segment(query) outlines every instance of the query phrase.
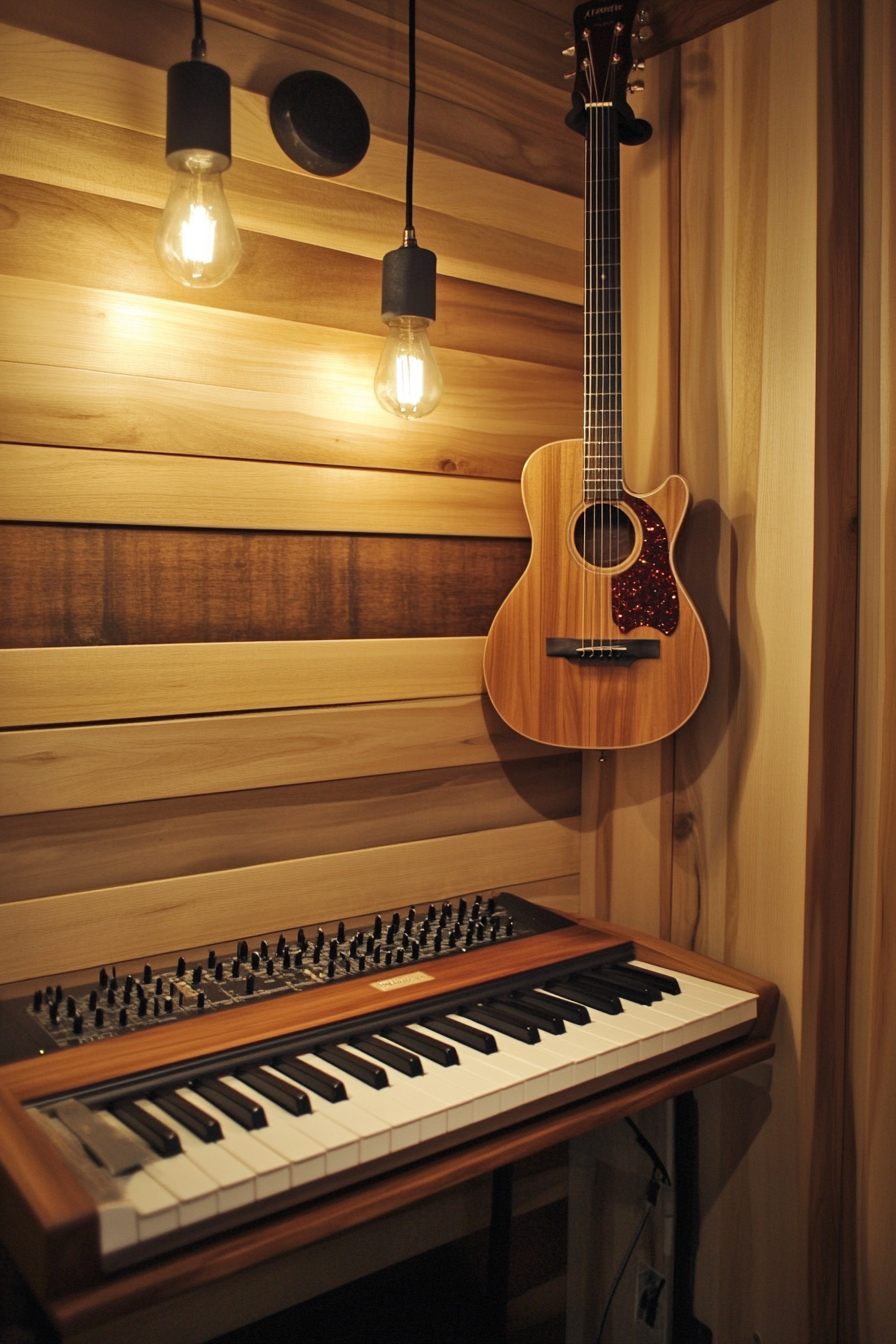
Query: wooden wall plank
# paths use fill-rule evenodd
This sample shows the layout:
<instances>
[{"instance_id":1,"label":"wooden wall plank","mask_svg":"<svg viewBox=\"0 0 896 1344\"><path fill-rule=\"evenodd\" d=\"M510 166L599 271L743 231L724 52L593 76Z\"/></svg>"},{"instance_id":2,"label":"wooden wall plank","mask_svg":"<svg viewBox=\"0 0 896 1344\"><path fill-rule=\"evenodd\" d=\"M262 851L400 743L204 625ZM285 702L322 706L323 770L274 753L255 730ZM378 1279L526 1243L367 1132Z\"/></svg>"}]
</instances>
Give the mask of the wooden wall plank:
<instances>
[{"instance_id":1,"label":"wooden wall plank","mask_svg":"<svg viewBox=\"0 0 896 1344\"><path fill-rule=\"evenodd\" d=\"M453 70L441 97L423 91L417 94L416 141L423 149L514 178L577 194L580 188L581 148L562 121L567 105L562 89L552 90L488 61L478 71L474 81L455 80ZM234 85L269 97L282 78L300 68L322 69L346 81L363 101L375 133L401 143L406 130L405 44L377 55L376 73L334 60L326 40L319 51L270 39L210 18L204 26L210 57L227 69ZM162 69L183 58L192 30L188 19L155 0L130 0L126 18L115 0L86 0L75 10L54 0L1 0L0 18L7 23ZM381 74L394 59L400 83ZM461 66L473 64L465 56L461 54Z\"/></svg>"},{"instance_id":2,"label":"wooden wall plank","mask_svg":"<svg viewBox=\"0 0 896 1344\"><path fill-rule=\"evenodd\" d=\"M320 641L67 648L0 651L0 684L4 689L0 728L200 714L477 694L481 693L484 638Z\"/></svg>"},{"instance_id":3,"label":"wooden wall plank","mask_svg":"<svg viewBox=\"0 0 896 1344\"><path fill-rule=\"evenodd\" d=\"M316 922L368 912L371 908L443 900L465 892L559 876L577 871L579 843L577 818L567 821L542 821L523 825L218 872L13 903L0 907L0 945L31 947L31 968L35 976L51 975L99 961L115 962L183 947L241 937L256 929ZM4 984L19 973L16 966L4 961L0 974Z\"/></svg>"},{"instance_id":4,"label":"wooden wall plank","mask_svg":"<svg viewBox=\"0 0 896 1344\"><path fill-rule=\"evenodd\" d=\"M18 445L0 446L0 487L3 515L8 521L105 523L147 526L232 528L283 531L377 532L460 536L527 537L528 527L517 483L476 478L371 471L316 466Z\"/></svg>"},{"instance_id":5,"label":"wooden wall plank","mask_svg":"<svg viewBox=\"0 0 896 1344\"><path fill-rule=\"evenodd\" d=\"M0 180L4 227L0 234L0 273L159 298L306 323L382 336L380 313L382 267L379 260L258 233L245 233L242 262L226 286L203 289L176 286L157 264L153 240L159 212L147 206L6 176ZM582 308L492 286L477 285L442 274L438 283L438 320L428 331L434 348L443 347L580 370L582 362ZM60 232L66 236L66 248L58 247Z\"/></svg>"},{"instance_id":6,"label":"wooden wall plank","mask_svg":"<svg viewBox=\"0 0 896 1344\"><path fill-rule=\"evenodd\" d=\"M5 131L0 153L0 171L9 175L162 208L172 187L172 174L165 165L163 139L3 98L1 104ZM405 218L401 203L373 193L350 192L333 186L329 179L295 175L237 158L226 176L227 199L237 227L378 259L400 241ZM505 231L452 219L450 215L420 210L414 213L419 234L438 252L442 272L480 283L486 283L575 303L581 296L581 262L574 237L564 248Z\"/></svg>"},{"instance_id":7,"label":"wooden wall plank","mask_svg":"<svg viewBox=\"0 0 896 1344\"><path fill-rule=\"evenodd\" d=\"M287 860L577 816L579 812L579 764L572 755L397 773L278 787L51 812L0 820L0 903Z\"/></svg>"},{"instance_id":8,"label":"wooden wall plank","mask_svg":"<svg viewBox=\"0 0 896 1344\"><path fill-rule=\"evenodd\" d=\"M503 724L485 696L472 695L343 707L19 731L0 733L0 815L102 806L139 800L277 787L317 781L513 761L555 754L555 749L520 737Z\"/></svg>"},{"instance_id":9,"label":"wooden wall plank","mask_svg":"<svg viewBox=\"0 0 896 1344\"><path fill-rule=\"evenodd\" d=\"M252 640L367 639L485 635L500 603L526 566L530 543L511 539L262 532L1 523L0 528L0 647L197 643Z\"/></svg>"},{"instance_id":10,"label":"wooden wall plank","mask_svg":"<svg viewBox=\"0 0 896 1344\"><path fill-rule=\"evenodd\" d=\"M293 408L349 435L357 423L387 429L396 420L376 404L371 385L385 338L254 315L206 309L192 305L15 277L0 277L0 299L6 319L5 335L0 340L0 358L21 363L55 366L205 384L204 399L215 399L218 388L238 387L258 392L287 394ZM438 356L446 391L430 422L433 426L521 435L521 451L534 442L551 442L566 404L578 423L580 378L572 371L443 349Z\"/></svg>"},{"instance_id":11,"label":"wooden wall plank","mask_svg":"<svg viewBox=\"0 0 896 1344\"><path fill-rule=\"evenodd\" d=\"M0 23L0 93L4 97L154 136L161 135L167 113L164 70ZM415 154L415 205L425 211L575 250L580 247L580 183L573 196L431 153L418 145ZM268 97L232 86L232 137L235 157L306 178L310 176L281 152L269 129ZM396 141L373 134L368 152L358 167L327 184L334 189L348 188L403 201L405 188L405 152L401 137Z\"/></svg>"}]
</instances>

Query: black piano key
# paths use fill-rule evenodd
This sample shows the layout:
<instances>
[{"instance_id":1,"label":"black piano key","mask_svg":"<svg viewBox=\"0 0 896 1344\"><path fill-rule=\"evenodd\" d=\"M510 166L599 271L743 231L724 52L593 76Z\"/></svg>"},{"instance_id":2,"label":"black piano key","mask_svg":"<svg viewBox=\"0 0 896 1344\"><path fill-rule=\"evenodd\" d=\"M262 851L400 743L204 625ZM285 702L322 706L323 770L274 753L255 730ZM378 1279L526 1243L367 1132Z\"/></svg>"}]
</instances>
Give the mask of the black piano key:
<instances>
[{"instance_id":1,"label":"black piano key","mask_svg":"<svg viewBox=\"0 0 896 1344\"><path fill-rule=\"evenodd\" d=\"M528 1044L536 1044L541 1040L538 1028L521 1020L518 1016L506 1010L489 1005L474 1005L457 1010L460 1015Z\"/></svg>"},{"instance_id":2,"label":"black piano key","mask_svg":"<svg viewBox=\"0 0 896 1344\"><path fill-rule=\"evenodd\" d=\"M457 1041L462 1044L486 1054L498 1052L497 1042L491 1034L469 1024L458 1022L452 1018L435 1016L421 1019L420 1024L434 1033Z\"/></svg>"},{"instance_id":3,"label":"black piano key","mask_svg":"<svg viewBox=\"0 0 896 1344\"><path fill-rule=\"evenodd\" d=\"M575 974L572 978L574 983L591 986L632 1002L647 1006L661 999L661 995L653 990L627 983L620 977L614 977L599 971Z\"/></svg>"},{"instance_id":4,"label":"black piano key","mask_svg":"<svg viewBox=\"0 0 896 1344\"><path fill-rule=\"evenodd\" d=\"M652 984L644 981L619 967L601 967L587 973L596 975L605 982L618 987L620 992L624 989L630 989L650 996L650 1002L660 1002L662 998L662 991Z\"/></svg>"},{"instance_id":5,"label":"black piano key","mask_svg":"<svg viewBox=\"0 0 896 1344\"><path fill-rule=\"evenodd\" d=\"M382 1033L384 1037L415 1052L445 1067L460 1064L456 1049L450 1044L443 1044L408 1027L399 1027L390 1029Z\"/></svg>"},{"instance_id":6,"label":"black piano key","mask_svg":"<svg viewBox=\"0 0 896 1344\"><path fill-rule=\"evenodd\" d=\"M267 1119L263 1107L218 1079L208 1077L197 1079L191 1083L192 1089L247 1130L263 1128L267 1126Z\"/></svg>"},{"instance_id":7,"label":"black piano key","mask_svg":"<svg viewBox=\"0 0 896 1344\"><path fill-rule=\"evenodd\" d=\"M678 996L681 992L679 982L672 976L634 966L627 963L621 963L611 968L616 971L623 972L629 977L657 989L662 993Z\"/></svg>"},{"instance_id":8,"label":"black piano key","mask_svg":"<svg viewBox=\"0 0 896 1344\"><path fill-rule=\"evenodd\" d=\"M591 1022L591 1017L587 1009L584 1005L565 1000L540 989L518 992L513 997L536 1008L546 1007L566 1020L578 1025L586 1025Z\"/></svg>"},{"instance_id":9,"label":"black piano key","mask_svg":"<svg viewBox=\"0 0 896 1344\"><path fill-rule=\"evenodd\" d=\"M546 1004L531 1003L514 996L507 998L501 998L489 1002L489 1006L498 1006L516 1016L522 1021L527 1022L554 1035L565 1034L565 1026L562 1016L553 1010Z\"/></svg>"},{"instance_id":10,"label":"black piano key","mask_svg":"<svg viewBox=\"0 0 896 1344\"><path fill-rule=\"evenodd\" d=\"M109 1109L120 1121L141 1138L156 1152L165 1157L174 1156L182 1151L179 1136L163 1122L130 1101L113 1102Z\"/></svg>"},{"instance_id":11,"label":"black piano key","mask_svg":"<svg viewBox=\"0 0 896 1344\"><path fill-rule=\"evenodd\" d=\"M322 1059L377 1090L383 1089L389 1085L385 1070L378 1065L370 1064L338 1046L320 1046L314 1052Z\"/></svg>"},{"instance_id":12,"label":"black piano key","mask_svg":"<svg viewBox=\"0 0 896 1344\"><path fill-rule=\"evenodd\" d=\"M310 1063L305 1058L279 1057L271 1060L271 1067L329 1102L334 1103L348 1099L343 1080L334 1078Z\"/></svg>"},{"instance_id":13,"label":"black piano key","mask_svg":"<svg viewBox=\"0 0 896 1344\"><path fill-rule=\"evenodd\" d=\"M600 991L596 988L591 988L564 980L554 980L547 982L546 988L551 992L609 1015L617 1015L623 1011L619 997L606 990Z\"/></svg>"},{"instance_id":14,"label":"black piano key","mask_svg":"<svg viewBox=\"0 0 896 1344\"><path fill-rule=\"evenodd\" d=\"M416 1055L399 1046L378 1039L374 1036L361 1036L351 1038L349 1044L355 1049L385 1064L410 1077L422 1076L423 1071L421 1061Z\"/></svg>"},{"instance_id":15,"label":"black piano key","mask_svg":"<svg viewBox=\"0 0 896 1344\"><path fill-rule=\"evenodd\" d=\"M249 1086L294 1116L298 1116L311 1113L311 1105L307 1094L284 1079L280 1081L262 1069L253 1067L239 1070L237 1076Z\"/></svg>"}]
</instances>

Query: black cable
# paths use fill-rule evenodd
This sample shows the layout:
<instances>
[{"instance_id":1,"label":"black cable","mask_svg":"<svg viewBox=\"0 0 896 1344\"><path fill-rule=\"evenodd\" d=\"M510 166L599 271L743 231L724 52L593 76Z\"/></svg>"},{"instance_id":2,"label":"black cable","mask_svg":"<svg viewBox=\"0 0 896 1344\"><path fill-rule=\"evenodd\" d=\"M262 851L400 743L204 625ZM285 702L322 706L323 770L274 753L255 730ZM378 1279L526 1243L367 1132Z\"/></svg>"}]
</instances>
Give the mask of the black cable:
<instances>
[{"instance_id":1,"label":"black cable","mask_svg":"<svg viewBox=\"0 0 896 1344\"><path fill-rule=\"evenodd\" d=\"M416 0L409 0L408 66L409 78L406 185L406 231L413 231L413 176L415 125L416 78ZM198 6L200 0L193 0Z\"/></svg>"},{"instance_id":2,"label":"black cable","mask_svg":"<svg viewBox=\"0 0 896 1344\"><path fill-rule=\"evenodd\" d=\"M204 39L203 20L201 5L201 0L193 0L194 22L194 36L191 55L193 60L204 60L206 53L206 44Z\"/></svg>"},{"instance_id":3,"label":"black cable","mask_svg":"<svg viewBox=\"0 0 896 1344\"><path fill-rule=\"evenodd\" d=\"M671 1187L672 1183L665 1166L650 1142L630 1117L625 1117L626 1122L633 1131L637 1143L650 1158L653 1164L652 1174L646 1192L646 1205L640 1221L611 1285L601 1318L594 1344L599 1344L616 1292L644 1229L651 1212L656 1205L661 1186Z\"/></svg>"}]
</instances>

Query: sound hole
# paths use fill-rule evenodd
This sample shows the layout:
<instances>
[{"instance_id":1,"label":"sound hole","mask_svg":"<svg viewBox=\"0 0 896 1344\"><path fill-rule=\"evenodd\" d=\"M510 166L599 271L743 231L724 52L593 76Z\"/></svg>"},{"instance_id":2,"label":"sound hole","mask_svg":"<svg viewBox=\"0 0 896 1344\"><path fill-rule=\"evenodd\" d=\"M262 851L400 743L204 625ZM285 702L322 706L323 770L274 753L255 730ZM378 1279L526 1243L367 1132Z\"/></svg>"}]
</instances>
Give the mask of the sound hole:
<instances>
[{"instance_id":1,"label":"sound hole","mask_svg":"<svg viewBox=\"0 0 896 1344\"><path fill-rule=\"evenodd\" d=\"M616 505L611 503L595 503L587 506L577 519L574 530L574 544L579 555L589 564L599 568L613 568L622 564L631 554L635 547L636 537L634 526L628 515Z\"/></svg>"}]
</instances>

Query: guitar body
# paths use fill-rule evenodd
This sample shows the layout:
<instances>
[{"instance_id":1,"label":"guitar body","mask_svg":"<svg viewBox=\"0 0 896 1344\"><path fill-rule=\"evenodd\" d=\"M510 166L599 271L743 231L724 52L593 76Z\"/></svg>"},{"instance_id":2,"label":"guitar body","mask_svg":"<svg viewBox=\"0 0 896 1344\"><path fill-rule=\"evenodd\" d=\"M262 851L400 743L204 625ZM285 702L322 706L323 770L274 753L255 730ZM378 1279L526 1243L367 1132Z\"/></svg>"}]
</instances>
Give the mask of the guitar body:
<instances>
[{"instance_id":1,"label":"guitar body","mask_svg":"<svg viewBox=\"0 0 896 1344\"><path fill-rule=\"evenodd\" d=\"M517 732L536 741L572 748L621 748L645 744L671 734L693 714L705 691L710 671L706 634L674 568L673 546L688 506L688 489L681 477L673 476L649 496L637 497L627 491L611 505L583 503L583 441L567 440L546 445L530 456L522 476L523 499L532 532L532 553L528 567L497 613L486 643L484 671L487 690L499 714ZM548 640L567 640L568 656L547 655ZM647 640L650 657L639 657L635 642Z\"/></svg>"}]
</instances>

